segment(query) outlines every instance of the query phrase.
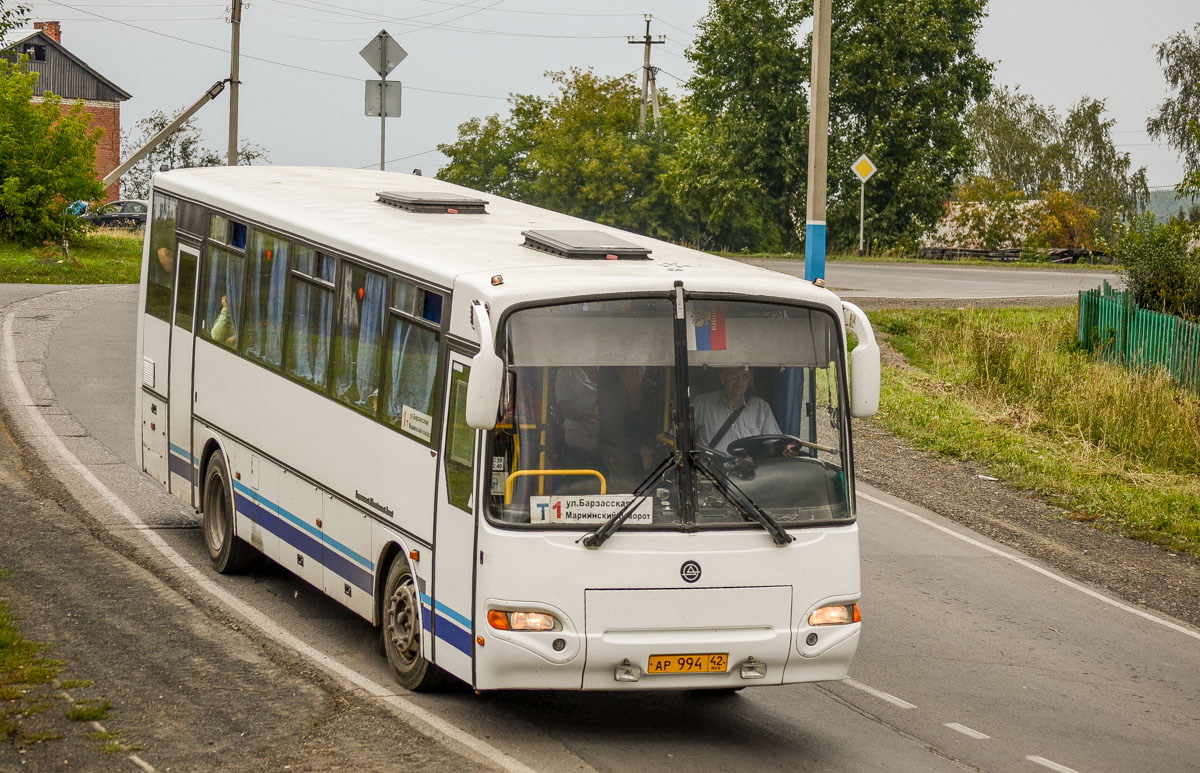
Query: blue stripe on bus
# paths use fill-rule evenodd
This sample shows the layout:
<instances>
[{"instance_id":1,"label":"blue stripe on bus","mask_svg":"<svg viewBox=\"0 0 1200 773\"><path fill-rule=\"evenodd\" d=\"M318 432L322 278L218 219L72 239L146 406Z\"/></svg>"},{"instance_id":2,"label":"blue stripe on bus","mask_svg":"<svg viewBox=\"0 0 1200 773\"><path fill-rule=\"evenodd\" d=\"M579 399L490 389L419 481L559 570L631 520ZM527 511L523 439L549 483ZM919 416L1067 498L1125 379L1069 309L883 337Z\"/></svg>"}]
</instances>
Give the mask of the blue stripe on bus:
<instances>
[{"instance_id":1,"label":"blue stripe on bus","mask_svg":"<svg viewBox=\"0 0 1200 773\"><path fill-rule=\"evenodd\" d=\"M238 495L237 510L293 547L309 555L338 575L367 593L374 593L373 576L342 556L324 549L320 542L292 526L249 498Z\"/></svg>"},{"instance_id":2,"label":"blue stripe on bus","mask_svg":"<svg viewBox=\"0 0 1200 773\"><path fill-rule=\"evenodd\" d=\"M264 508L276 514L318 540L337 549L369 570L374 570L376 564L330 537L268 499L256 493L239 481L234 480L235 490Z\"/></svg>"},{"instance_id":3,"label":"blue stripe on bus","mask_svg":"<svg viewBox=\"0 0 1200 773\"><path fill-rule=\"evenodd\" d=\"M168 464L170 472L183 478L191 482L193 468L187 459L182 458L174 453L168 454Z\"/></svg>"},{"instance_id":4,"label":"blue stripe on bus","mask_svg":"<svg viewBox=\"0 0 1200 773\"><path fill-rule=\"evenodd\" d=\"M472 638L471 633L454 624L448 619L439 614L438 617L437 636L469 656L473 656Z\"/></svg>"},{"instance_id":5,"label":"blue stripe on bus","mask_svg":"<svg viewBox=\"0 0 1200 773\"><path fill-rule=\"evenodd\" d=\"M467 618L443 604L436 604L438 611L446 613L452 618L437 614L440 623L438 627L437 636L469 656L473 656L471 636L471 623ZM423 607L423 629L430 632L432 626L431 619L434 615L432 610L433 600L426 594L420 592L420 597ZM454 624L452 620L456 622L460 621L466 626L467 631Z\"/></svg>"},{"instance_id":6,"label":"blue stripe on bus","mask_svg":"<svg viewBox=\"0 0 1200 773\"><path fill-rule=\"evenodd\" d=\"M194 465L196 464L197 460L192 456L190 452L183 448L174 444L169 444L170 450L182 457L186 461Z\"/></svg>"}]
</instances>

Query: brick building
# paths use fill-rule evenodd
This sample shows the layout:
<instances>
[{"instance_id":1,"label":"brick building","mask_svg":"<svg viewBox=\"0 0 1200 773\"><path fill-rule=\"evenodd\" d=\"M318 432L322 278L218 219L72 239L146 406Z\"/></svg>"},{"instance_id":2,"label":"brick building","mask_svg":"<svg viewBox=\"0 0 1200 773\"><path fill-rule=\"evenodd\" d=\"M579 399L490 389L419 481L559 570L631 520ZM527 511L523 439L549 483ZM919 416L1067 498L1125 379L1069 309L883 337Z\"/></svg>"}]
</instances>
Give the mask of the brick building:
<instances>
[{"instance_id":1,"label":"brick building","mask_svg":"<svg viewBox=\"0 0 1200 773\"><path fill-rule=\"evenodd\" d=\"M102 128L104 133L97 147L96 170L100 178L116 168L120 161L120 103L132 96L97 72L62 45L60 24L56 21L34 22L32 30L11 30L0 43L0 54L11 61L24 54L29 56L31 69L40 74L34 90L34 101L39 101L44 93L50 92L62 98L64 111L78 100L83 100L85 111L93 116L92 126ZM119 198L119 182L107 188L107 200Z\"/></svg>"}]
</instances>

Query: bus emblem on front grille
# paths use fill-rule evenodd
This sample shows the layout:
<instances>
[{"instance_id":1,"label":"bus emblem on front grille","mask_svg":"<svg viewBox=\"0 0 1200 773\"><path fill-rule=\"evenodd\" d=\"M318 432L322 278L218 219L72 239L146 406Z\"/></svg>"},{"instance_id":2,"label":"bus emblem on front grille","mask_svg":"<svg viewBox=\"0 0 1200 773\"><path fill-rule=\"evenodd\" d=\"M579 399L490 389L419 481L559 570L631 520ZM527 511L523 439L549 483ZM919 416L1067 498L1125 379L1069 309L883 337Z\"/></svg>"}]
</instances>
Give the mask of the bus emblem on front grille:
<instances>
[{"instance_id":1,"label":"bus emblem on front grille","mask_svg":"<svg viewBox=\"0 0 1200 773\"><path fill-rule=\"evenodd\" d=\"M695 560L690 560L681 565L680 574L683 580L688 583L694 583L700 579L702 571L700 566Z\"/></svg>"}]
</instances>

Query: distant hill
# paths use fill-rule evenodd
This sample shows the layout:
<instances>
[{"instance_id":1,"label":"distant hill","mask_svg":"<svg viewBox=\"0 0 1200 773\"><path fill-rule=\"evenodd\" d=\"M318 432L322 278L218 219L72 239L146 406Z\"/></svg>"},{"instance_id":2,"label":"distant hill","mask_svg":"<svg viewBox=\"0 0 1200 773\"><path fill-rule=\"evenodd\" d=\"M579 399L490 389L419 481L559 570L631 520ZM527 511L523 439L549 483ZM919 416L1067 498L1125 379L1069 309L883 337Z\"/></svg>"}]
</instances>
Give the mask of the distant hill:
<instances>
[{"instance_id":1,"label":"distant hill","mask_svg":"<svg viewBox=\"0 0 1200 773\"><path fill-rule=\"evenodd\" d=\"M1179 196L1172 190L1155 190L1150 192L1150 198L1147 210L1155 215L1157 221L1162 222L1168 220L1173 216L1178 215L1182 208L1185 217L1192 206L1200 203L1200 198Z\"/></svg>"}]
</instances>

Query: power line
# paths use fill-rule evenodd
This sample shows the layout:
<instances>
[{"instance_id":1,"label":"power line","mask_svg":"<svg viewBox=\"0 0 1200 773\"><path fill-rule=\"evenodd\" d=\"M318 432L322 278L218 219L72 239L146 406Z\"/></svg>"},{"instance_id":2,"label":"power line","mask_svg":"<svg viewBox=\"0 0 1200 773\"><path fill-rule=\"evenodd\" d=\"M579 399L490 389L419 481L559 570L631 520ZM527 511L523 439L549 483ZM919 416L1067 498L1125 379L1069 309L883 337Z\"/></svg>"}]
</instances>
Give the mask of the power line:
<instances>
[{"instance_id":1,"label":"power line","mask_svg":"<svg viewBox=\"0 0 1200 773\"><path fill-rule=\"evenodd\" d=\"M409 155L393 159L387 160L384 164L388 164L421 156L436 152L438 152L437 148L432 149ZM378 167L378 162L374 162L364 166L357 167L360 169L373 169Z\"/></svg>"},{"instance_id":2,"label":"power line","mask_svg":"<svg viewBox=\"0 0 1200 773\"><path fill-rule=\"evenodd\" d=\"M228 54L228 49L199 42L144 27L117 19L110 18L58 0L52 0L56 4L83 13L96 18L169 39L218 52ZM334 73L249 55L242 54L243 58L291 69L357 82L361 82L361 78ZM423 92L507 101L507 97L424 88L406 85L406 89Z\"/></svg>"}]
</instances>

